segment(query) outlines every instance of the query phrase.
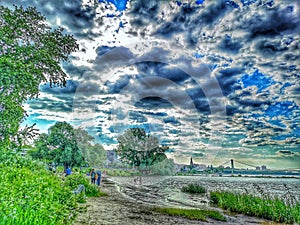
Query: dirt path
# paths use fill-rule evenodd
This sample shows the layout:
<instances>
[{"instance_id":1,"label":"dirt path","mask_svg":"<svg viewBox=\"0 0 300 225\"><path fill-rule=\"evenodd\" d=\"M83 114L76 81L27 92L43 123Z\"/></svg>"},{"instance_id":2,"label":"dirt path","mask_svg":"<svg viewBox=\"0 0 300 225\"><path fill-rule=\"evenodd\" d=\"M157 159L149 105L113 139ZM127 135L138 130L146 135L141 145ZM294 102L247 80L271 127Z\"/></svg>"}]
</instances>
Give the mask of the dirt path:
<instances>
[{"instance_id":1,"label":"dirt path","mask_svg":"<svg viewBox=\"0 0 300 225\"><path fill-rule=\"evenodd\" d=\"M106 197L94 198L89 198L86 204L86 211L78 215L73 225L104 225L108 224L115 225L148 225L146 224L157 225L196 225L213 225L221 224L228 225L235 225L272 224L264 222L264 220L259 219L242 215L229 216L224 214L227 218L227 222L222 222L209 219L207 222L198 221L177 217L170 216L151 211L151 205L147 205L139 203L125 197L118 191L119 187L114 183L108 180L101 183L101 189L110 195Z\"/></svg>"}]
</instances>

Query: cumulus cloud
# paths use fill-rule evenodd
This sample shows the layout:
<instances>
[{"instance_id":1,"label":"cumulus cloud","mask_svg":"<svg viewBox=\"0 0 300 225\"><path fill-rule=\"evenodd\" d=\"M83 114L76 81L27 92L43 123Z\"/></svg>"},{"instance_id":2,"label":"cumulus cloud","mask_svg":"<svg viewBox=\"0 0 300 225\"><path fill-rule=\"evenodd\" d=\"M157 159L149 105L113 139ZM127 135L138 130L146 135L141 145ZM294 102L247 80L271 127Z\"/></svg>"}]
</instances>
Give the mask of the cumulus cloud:
<instances>
[{"instance_id":1,"label":"cumulus cloud","mask_svg":"<svg viewBox=\"0 0 300 225\"><path fill-rule=\"evenodd\" d=\"M160 137L162 143L169 145L172 149L171 156L179 161L194 155L196 159L218 163L225 157L243 158L256 165L263 162L262 157L267 156L266 162L275 165L277 160L283 160L286 167L296 165L294 158L299 157L296 148L300 141L299 62L300 34L299 5L297 1L253 1L247 5L244 1L206 1L199 5L193 2L178 4L174 1L129 1L125 11L116 11L114 6L103 3L76 0L71 2L41 1L30 0L24 1L14 0L4 5L21 4L25 6L33 5L46 16L51 26L63 26L68 33L73 33L80 43L80 52L74 53L71 62L63 64L63 68L69 76L67 88L63 89L57 87L51 88L47 85L41 86L41 98L27 103L29 120L44 124L59 120L72 118L75 125L82 124L110 149L116 144L116 136L130 126L140 126ZM251 157L257 157L257 163ZM73 111L73 117L68 116Z\"/></svg>"}]
</instances>

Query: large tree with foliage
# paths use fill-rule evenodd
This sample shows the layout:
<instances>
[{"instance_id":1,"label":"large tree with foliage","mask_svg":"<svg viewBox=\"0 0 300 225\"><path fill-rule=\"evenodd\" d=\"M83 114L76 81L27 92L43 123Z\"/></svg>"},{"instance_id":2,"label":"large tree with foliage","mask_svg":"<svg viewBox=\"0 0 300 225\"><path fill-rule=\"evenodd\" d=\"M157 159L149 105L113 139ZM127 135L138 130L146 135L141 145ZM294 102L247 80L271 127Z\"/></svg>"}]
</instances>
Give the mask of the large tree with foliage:
<instances>
[{"instance_id":1,"label":"large tree with foliage","mask_svg":"<svg viewBox=\"0 0 300 225\"><path fill-rule=\"evenodd\" d=\"M159 145L159 141L157 137L146 134L145 130L141 128L131 128L127 130L122 134L118 138L119 144L116 151L121 160L124 162L134 166L141 166L146 167L154 164L160 162L166 158L164 153L169 147L161 146Z\"/></svg>"},{"instance_id":2,"label":"large tree with foliage","mask_svg":"<svg viewBox=\"0 0 300 225\"><path fill-rule=\"evenodd\" d=\"M20 142L20 138L16 138L19 130L19 125L27 114L21 106L27 100L38 96L39 88L39 84L43 82L48 82L52 85L66 86L66 76L59 63L67 60L70 53L78 49L78 45L72 35L64 34L62 28L53 29L48 25L44 16L37 12L35 8L29 7L25 8L16 6L13 10L0 5L0 106L0 149L9 149L14 142Z\"/></svg>"},{"instance_id":3,"label":"large tree with foliage","mask_svg":"<svg viewBox=\"0 0 300 225\"><path fill-rule=\"evenodd\" d=\"M83 128L79 128L74 130L78 142L78 146L82 153L86 162L91 166L98 166L104 163L107 157L106 152L103 147L102 145L94 143L94 137L90 135L87 131L82 129Z\"/></svg>"},{"instance_id":4,"label":"large tree with foliage","mask_svg":"<svg viewBox=\"0 0 300 225\"><path fill-rule=\"evenodd\" d=\"M63 164L65 169L69 166L80 165L84 160L83 156L78 146L77 138L75 134L74 129L71 125L65 122L58 122L51 126L48 131L48 134L41 134L37 140L36 140L35 144L37 151L31 153L32 156L38 158L43 159L54 162L58 164Z\"/></svg>"}]
</instances>

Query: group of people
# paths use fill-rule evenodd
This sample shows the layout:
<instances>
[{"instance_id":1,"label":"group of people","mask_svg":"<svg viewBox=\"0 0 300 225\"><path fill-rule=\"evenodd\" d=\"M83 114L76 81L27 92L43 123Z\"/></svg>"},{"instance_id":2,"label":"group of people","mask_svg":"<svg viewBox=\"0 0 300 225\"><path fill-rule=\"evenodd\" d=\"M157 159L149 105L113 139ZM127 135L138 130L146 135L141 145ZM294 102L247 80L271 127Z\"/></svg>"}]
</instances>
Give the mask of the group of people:
<instances>
[{"instance_id":1,"label":"group of people","mask_svg":"<svg viewBox=\"0 0 300 225\"><path fill-rule=\"evenodd\" d=\"M101 171L99 170L95 172L95 171L93 168L89 174L91 178L91 182L92 184L96 184L96 185L100 186L101 180Z\"/></svg>"},{"instance_id":2,"label":"group of people","mask_svg":"<svg viewBox=\"0 0 300 225\"><path fill-rule=\"evenodd\" d=\"M101 180L101 175L102 175L100 170L96 171L93 168L88 174L87 172L87 176L90 176L91 180L91 183L100 186ZM65 176L68 176L72 174L72 171L70 167L68 167L65 171Z\"/></svg>"}]
</instances>

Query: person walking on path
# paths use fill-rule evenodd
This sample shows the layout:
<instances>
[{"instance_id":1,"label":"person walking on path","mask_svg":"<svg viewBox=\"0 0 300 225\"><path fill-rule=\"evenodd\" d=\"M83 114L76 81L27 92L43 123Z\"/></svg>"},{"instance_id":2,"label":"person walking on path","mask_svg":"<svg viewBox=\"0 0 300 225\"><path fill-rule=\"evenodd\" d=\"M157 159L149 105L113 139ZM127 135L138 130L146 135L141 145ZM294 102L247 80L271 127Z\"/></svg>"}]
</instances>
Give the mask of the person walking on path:
<instances>
[{"instance_id":1,"label":"person walking on path","mask_svg":"<svg viewBox=\"0 0 300 225\"><path fill-rule=\"evenodd\" d=\"M94 184L95 184L96 178L96 174L93 168L92 171L90 173L91 179L91 183Z\"/></svg>"},{"instance_id":2,"label":"person walking on path","mask_svg":"<svg viewBox=\"0 0 300 225\"><path fill-rule=\"evenodd\" d=\"M99 169L97 172L97 178L96 183L99 187L100 186L101 180L101 172Z\"/></svg>"}]
</instances>

